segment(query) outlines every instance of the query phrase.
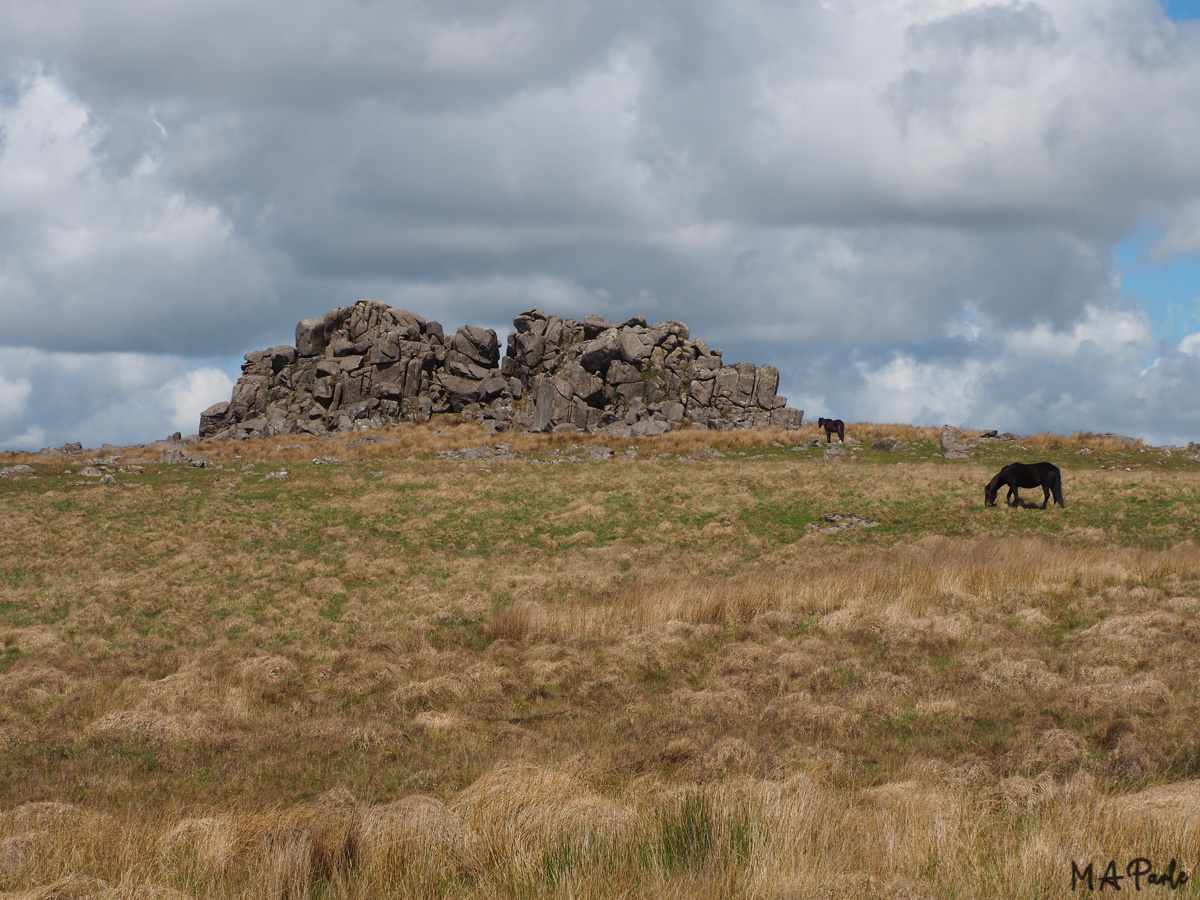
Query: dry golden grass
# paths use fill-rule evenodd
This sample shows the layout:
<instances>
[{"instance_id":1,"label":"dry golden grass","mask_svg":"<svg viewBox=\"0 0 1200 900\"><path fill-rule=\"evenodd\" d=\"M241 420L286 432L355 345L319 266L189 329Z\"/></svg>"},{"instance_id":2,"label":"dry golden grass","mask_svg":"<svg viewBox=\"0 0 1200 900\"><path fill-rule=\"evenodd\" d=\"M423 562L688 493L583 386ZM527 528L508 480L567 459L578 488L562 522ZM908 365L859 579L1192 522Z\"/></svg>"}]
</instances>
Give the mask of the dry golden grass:
<instances>
[{"instance_id":1,"label":"dry golden grass","mask_svg":"<svg viewBox=\"0 0 1200 900\"><path fill-rule=\"evenodd\" d=\"M509 444L515 452L542 452L598 442L620 451L632 445L653 446L654 452L686 454L706 445L723 451L760 447L775 440L791 447L797 441L826 435L810 420L799 431L737 430L719 432L682 430L649 439L611 437L573 433L485 435L477 423L459 423L456 416L442 416L430 423L400 425L367 432L334 433L316 438L305 435L280 436L245 442L225 442L202 444L187 448L223 465L248 460L287 462L308 462L315 455L361 459L391 459L408 455L424 455L471 446ZM846 424L846 436L867 444L887 436L906 442L921 441L937 443L940 428L866 422ZM1120 451L1131 449L1117 439L1079 432L1069 437L1046 433L1021 438L1021 445L1040 450L1073 451L1086 447L1095 450ZM0 464L11 465L40 461L38 454L0 451ZM155 462L166 445L152 445L146 456ZM382 440L378 443L367 443L354 447L348 446L366 436ZM963 432L967 441L978 440L978 430ZM134 450L126 455L141 455L141 451ZM1133 449L1146 446L1139 440Z\"/></svg>"},{"instance_id":2,"label":"dry golden grass","mask_svg":"<svg viewBox=\"0 0 1200 900\"><path fill-rule=\"evenodd\" d=\"M516 461L439 459L437 452L490 443L473 426L405 427L383 434L391 443L348 448L349 437L204 446L216 469L145 465L108 488L81 481L78 462L12 456L37 467L37 479L0 480L0 888L15 897L1071 897L1071 866L1144 857L1200 869L1200 745L1197 741L1200 566L1197 463L1087 435L1041 435L955 463L934 456L937 431L866 423L846 431L865 444L887 434L914 445L904 453L793 451L795 433L675 433L653 440L597 441L620 451L636 442L641 458L579 462L580 435L515 436ZM1047 457L1064 467L1067 510L983 509L982 485L1004 461ZM808 524L830 511L876 519L878 527L824 536ZM292 474L287 482L260 480L283 462ZM342 457L342 466L312 466L315 455ZM706 444L723 458L684 459ZM1197 878L1171 896L1196 896Z\"/></svg>"}]
</instances>

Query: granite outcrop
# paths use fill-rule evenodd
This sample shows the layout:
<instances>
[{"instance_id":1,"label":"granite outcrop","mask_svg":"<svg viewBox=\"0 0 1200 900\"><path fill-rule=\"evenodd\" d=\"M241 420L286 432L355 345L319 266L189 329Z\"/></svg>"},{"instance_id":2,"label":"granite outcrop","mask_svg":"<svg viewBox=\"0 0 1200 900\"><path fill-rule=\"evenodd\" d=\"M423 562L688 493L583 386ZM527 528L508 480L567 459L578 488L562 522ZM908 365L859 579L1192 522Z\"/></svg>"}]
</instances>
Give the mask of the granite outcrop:
<instances>
[{"instance_id":1,"label":"granite outcrop","mask_svg":"<svg viewBox=\"0 0 1200 900\"><path fill-rule=\"evenodd\" d=\"M618 435L653 435L679 428L800 428L804 412L789 407L777 393L779 376L776 367L749 363L725 364L721 351L691 337L688 325L674 320L650 324L639 315L618 324L593 315L578 321L533 310L517 315L503 355L496 331L465 324L450 335L438 323L378 301L364 300L297 323L295 344L248 352L230 400L213 405L200 415L200 437L213 440L350 430L402 421L426 421L436 413L456 413L482 423L485 431L572 431Z\"/></svg>"}]
</instances>

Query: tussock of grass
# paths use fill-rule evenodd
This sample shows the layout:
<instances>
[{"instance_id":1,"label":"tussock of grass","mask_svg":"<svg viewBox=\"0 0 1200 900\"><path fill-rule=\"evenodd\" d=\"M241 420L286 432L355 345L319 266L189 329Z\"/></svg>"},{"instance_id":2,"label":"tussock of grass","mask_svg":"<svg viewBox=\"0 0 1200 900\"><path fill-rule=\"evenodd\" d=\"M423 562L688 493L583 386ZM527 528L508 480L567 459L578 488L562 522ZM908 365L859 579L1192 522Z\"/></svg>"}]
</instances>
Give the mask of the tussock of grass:
<instances>
[{"instance_id":1,"label":"tussock of grass","mask_svg":"<svg viewBox=\"0 0 1200 900\"><path fill-rule=\"evenodd\" d=\"M902 779L869 789L836 789L803 773L781 780L734 778L701 785L678 785L642 777L614 796L603 796L567 770L505 765L491 771L447 803L421 794L366 808L336 798L271 812L185 818L177 821L91 819L77 807L46 814L31 803L7 814L5 825L54 827L54 832L27 832L5 842L6 859L23 859L26 872L44 886L17 896L168 896L257 894L281 897L473 894L485 896L540 895L749 896L938 896L971 886L971 896L1065 896L1062 860L1146 856L1164 861L1194 837L1196 784L1188 783L1110 797L1089 776L1012 778L1000 783L916 765ZM67 872L75 867L108 873L113 880ZM1017 833L1014 820L1028 823Z\"/></svg>"},{"instance_id":2,"label":"tussock of grass","mask_svg":"<svg viewBox=\"0 0 1200 900\"><path fill-rule=\"evenodd\" d=\"M471 425L392 428L387 443L348 448L349 437L206 446L218 469L145 465L110 488L81 483L71 464L30 457L38 478L0 481L0 850L0 888L20 896L937 897L1068 896L1071 861L1175 857L1194 870L1200 756L1195 739L1200 562L1194 461L1087 435L1023 438L1024 451L984 444L965 462L936 457L937 430L861 424L847 432L865 443L888 434L912 445L902 452L857 451L831 463L820 448L793 450L795 433L679 433L637 441L640 459L571 463L581 435L516 436L516 461L441 459L435 454L485 442ZM983 509L982 486L1004 461L1048 457L1064 468L1067 510ZM855 513L881 524L829 536L807 526L825 512ZM341 466L312 466L314 455L343 456ZM724 457L683 460L704 444ZM261 482L282 461L289 481Z\"/></svg>"}]
</instances>

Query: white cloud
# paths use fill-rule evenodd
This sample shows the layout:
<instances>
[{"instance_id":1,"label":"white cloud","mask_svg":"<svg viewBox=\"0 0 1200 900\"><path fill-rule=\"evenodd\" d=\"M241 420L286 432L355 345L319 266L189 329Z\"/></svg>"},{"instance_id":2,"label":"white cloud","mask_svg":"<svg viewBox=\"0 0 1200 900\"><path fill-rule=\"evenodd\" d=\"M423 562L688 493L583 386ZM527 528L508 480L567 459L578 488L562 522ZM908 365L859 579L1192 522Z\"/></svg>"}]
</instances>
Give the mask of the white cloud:
<instances>
[{"instance_id":1,"label":"white cloud","mask_svg":"<svg viewBox=\"0 0 1200 900\"><path fill-rule=\"evenodd\" d=\"M169 426L186 434L196 433L201 412L208 407L230 396L235 382L221 370L209 368L194 369L179 378L173 379L160 389L162 408L169 411Z\"/></svg>"},{"instance_id":2,"label":"white cloud","mask_svg":"<svg viewBox=\"0 0 1200 900\"><path fill-rule=\"evenodd\" d=\"M4 141L0 165L5 177L0 183L0 207L10 214L43 215L48 201L61 202L67 199L71 188L91 168L94 148L101 136L90 123L86 109L67 95L53 80L41 75L32 75L23 80L17 102L5 111L2 118Z\"/></svg>"},{"instance_id":3,"label":"white cloud","mask_svg":"<svg viewBox=\"0 0 1200 900\"><path fill-rule=\"evenodd\" d=\"M1015 357L1036 355L1040 357L1064 359L1074 357L1085 344L1115 361L1131 358L1129 354L1143 355L1151 348L1153 337L1151 327L1144 311L1129 309L1100 309L1090 306L1085 309L1083 317L1066 329L1055 329L1044 323L1011 332L1006 339L1007 351Z\"/></svg>"},{"instance_id":4,"label":"white cloud","mask_svg":"<svg viewBox=\"0 0 1200 900\"><path fill-rule=\"evenodd\" d=\"M31 426L20 433L11 435L0 431L0 448L7 450L13 450L34 451L47 446L46 433L43 429L37 426Z\"/></svg>"},{"instance_id":5,"label":"white cloud","mask_svg":"<svg viewBox=\"0 0 1200 900\"><path fill-rule=\"evenodd\" d=\"M1143 437L1153 442L1182 444L1200 435L1200 403L1193 402L1191 386L1200 376L1200 334L1184 340L1178 351L1167 351L1148 366L1142 362L1155 346L1146 316L1135 311L1088 309L1083 320L1062 331L1043 326L997 337L981 356L973 346L967 355L924 362L905 352L878 361L860 361L856 367L860 380L852 389L855 417L882 422L909 422L927 425L952 424L1025 433L1047 430L1059 433L1115 431Z\"/></svg>"},{"instance_id":6,"label":"white cloud","mask_svg":"<svg viewBox=\"0 0 1200 900\"><path fill-rule=\"evenodd\" d=\"M165 180L152 147L123 171L111 171L104 152L105 131L55 77L37 70L21 77L13 104L0 106L0 293L7 342L65 349L193 349L205 336L222 331L231 320L272 302L271 278L258 255L235 234L231 221L214 205L191 198Z\"/></svg>"},{"instance_id":7,"label":"white cloud","mask_svg":"<svg viewBox=\"0 0 1200 900\"><path fill-rule=\"evenodd\" d=\"M953 424L960 424L970 418L979 401L981 376L987 371L985 365L975 360L967 360L956 363L937 363L921 362L907 355L898 354L880 367L859 366L865 385L862 417L870 421Z\"/></svg>"},{"instance_id":8,"label":"white cloud","mask_svg":"<svg viewBox=\"0 0 1200 900\"><path fill-rule=\"evenodd\" d=\"M0 376L0 420L16 417L22 414L26 411L28 397L33 389L28 379L22 378L10 380Z\"/></svg>"},{"instance_id":9,"label":"white cloud","mask_svg":"<svg viewBox=\"0 0 1200 900\"><path fill-rule=\"evenodd\" d=\"M1115 415L1109 396L1135 399L1186 374L1193 343L1146 368L1154 350L1145 318L1120 306L1110 247L1150 222L1165 232L1154 259L1200 249L1200 23L1173 24L1148 0L861 0L851 3L500 0L485 4L307 2L186 0L165 4L49 0L0 6L0 305L5 341L57 354L54 364L0 370L33 386L25 411L52 437L74 430L143 436L173 430L217 384L212 361L289 339L295 321L366 295L409 307L429 318L505 328L515 313L535 305L557 313L684 319L697 335L741 358L780 365L792 394L870 418L982 416L1024 427ZM111 397L71 395L63 373L98 368ZM1185 429L1191 413L1179 397L1159 412Z\"/></svg>"},{"instance_id":10,"label":"white cloud","mask_svg":"<svg viewBox=\"0 0 1200 900\"><path fill-rule=\"evenodd\" d=\"M1186 355L1194 357L1200 357L1200 333L1194 333L1186 336L1182 339L1179 345L1179 352Z\"/></svg>"},{"instance_id":11,"label":"white cloud","mask_svg":"<svg viewBox=\"0 0 1200 900\"><path fill-rule=\"evenodd\" d=\"M144 443L159 439L176 430L193 435L198 429L200 411L213 403L229 398L234 381L223 371L184 358L161 355L122 353L94 354L49 352L27 348L1 348L0 365L0 449L38 449L50 442L56 445L77 440L92 448L105 443L123 444Z\"/></svg>"}]
</instances>

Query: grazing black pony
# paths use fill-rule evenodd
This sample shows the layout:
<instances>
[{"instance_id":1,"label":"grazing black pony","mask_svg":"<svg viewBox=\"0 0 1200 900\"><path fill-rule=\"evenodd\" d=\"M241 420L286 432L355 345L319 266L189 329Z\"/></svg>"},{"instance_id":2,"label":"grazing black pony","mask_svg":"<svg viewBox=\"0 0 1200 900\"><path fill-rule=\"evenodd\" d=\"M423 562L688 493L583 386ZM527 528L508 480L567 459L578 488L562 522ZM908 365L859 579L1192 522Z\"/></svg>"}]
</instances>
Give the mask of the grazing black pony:
<instances>
[{"instance_id":1,"label":"grazing black pony","mask_svg":"<svg viewBox=\"0 0 1200 900\"><path fill-rule=\"evenodd\" d=\"M1055 502L1061 507L1065 508L1060 470L1048 461L1034 464L1014 463L1007 465L990 481L985 490L985 506L994 507L999 488L1003 485L1008 485L1009 489L1006 501L1010 506L1020 505L1018 489L1042 487L1044 494L1044 501L1041 508L1046 509L1052 494Z\"/></svg>"},{"instance_id":2,"label":"grazing black pony","mask_svg":"<svg viewBox=\"0 0 1200 900\"><path fill-rule=\"evenodd\" d=\"M831 436L835 431L839 436L841 443L845 443L845 425L843 421L839 419L833 419L819 418L818 422L818 426L825 429L827 437L827 443L831 443Z\"/></svg>"}]
</instances>

